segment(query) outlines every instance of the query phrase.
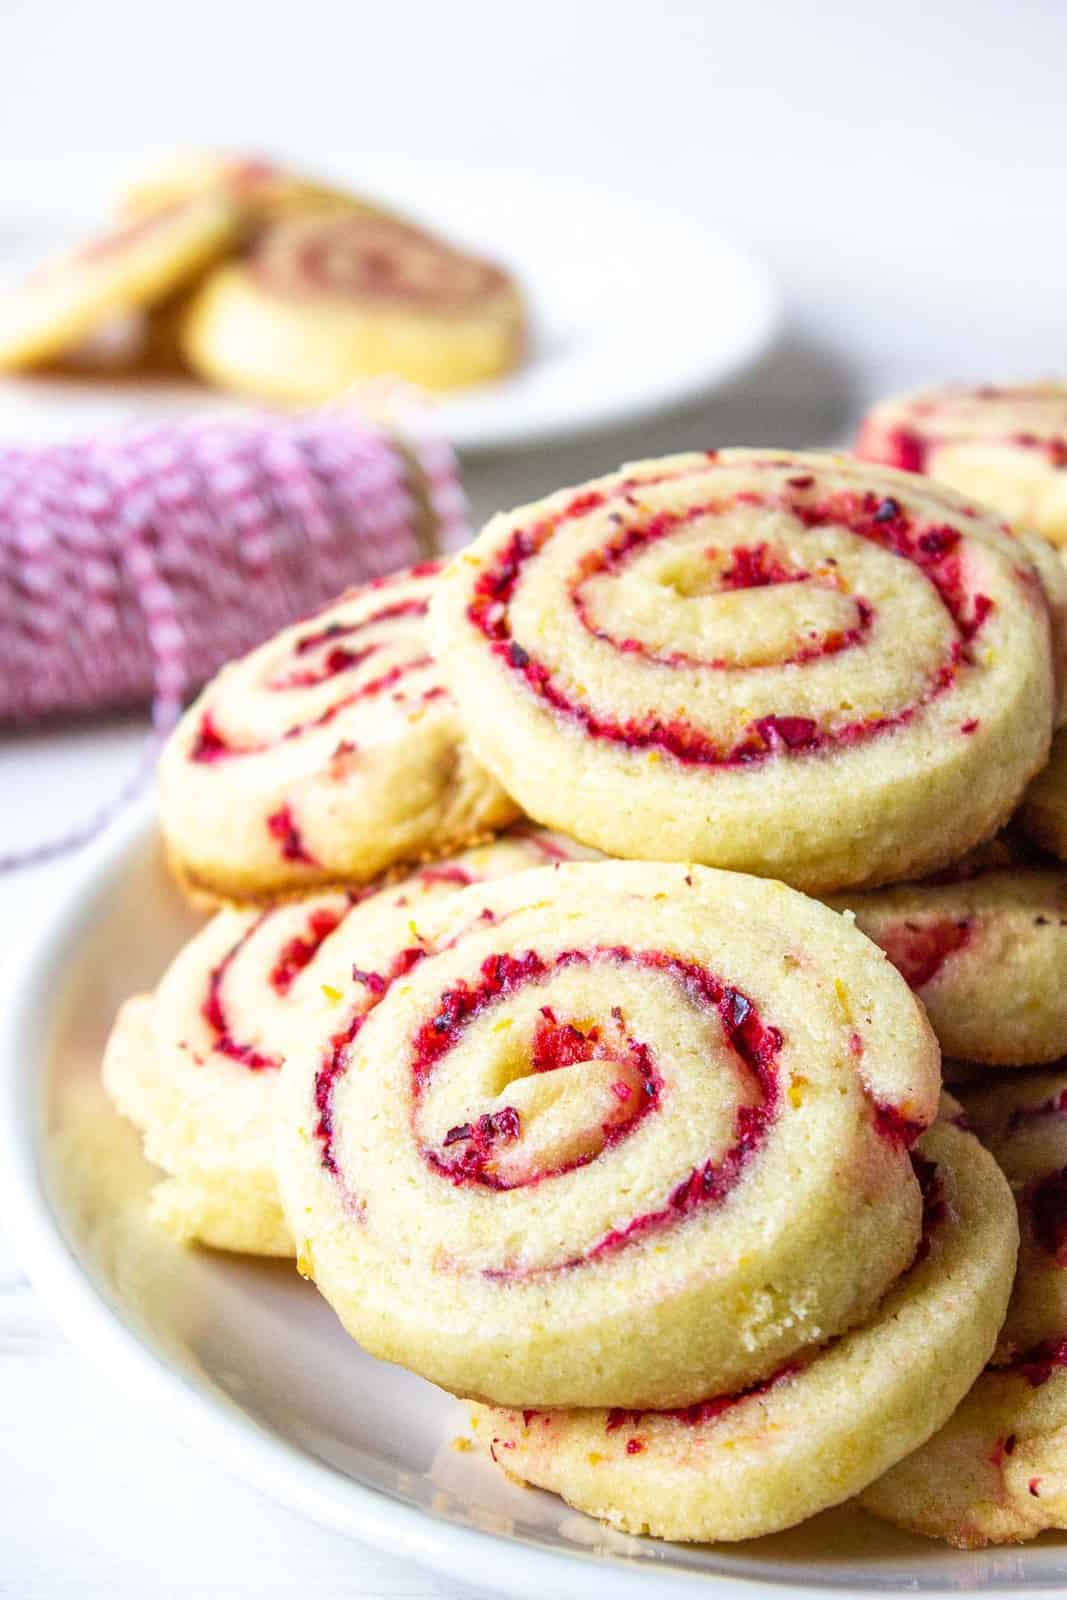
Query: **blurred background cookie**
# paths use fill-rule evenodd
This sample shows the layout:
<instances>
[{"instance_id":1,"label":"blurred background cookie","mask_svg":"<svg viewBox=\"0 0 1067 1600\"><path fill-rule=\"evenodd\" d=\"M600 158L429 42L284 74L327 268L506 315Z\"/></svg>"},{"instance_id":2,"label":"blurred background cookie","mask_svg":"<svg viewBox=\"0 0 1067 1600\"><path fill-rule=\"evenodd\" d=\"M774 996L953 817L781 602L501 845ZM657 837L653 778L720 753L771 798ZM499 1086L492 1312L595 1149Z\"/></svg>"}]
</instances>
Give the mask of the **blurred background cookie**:
<instances>
[{"instance_id":1,"label":"blurred background cookie","mask_svg":"<svg viewBox=\"0 0 1067 1600\"><path fill-rule=\"evenodd\" d=\"M390 375L436 391L497 377L515 365L522 354L524 315L517 286L503 269L460 250L409 223L381 215L333 212L288 218L263 230L243 258L209 277L190 306L180 344L191 367L209 382L267 399L308 403L333 397L360 380Z\"/></svg>"},{"instance_id":2,"label":"blurred background cookie","mask_svg":"<svg viewBox=\"0 0 1067 1600\"><path fill-rule=\"evenodd\" d=\"M862 425L856 449L863 458L932 477L963 494L992 507L1021 529L1029 526L1060 547L1067 544L1067 387L1051 383L1011 386L948 387L890 399L873 408Z\"/></svg>"}]
</instances>

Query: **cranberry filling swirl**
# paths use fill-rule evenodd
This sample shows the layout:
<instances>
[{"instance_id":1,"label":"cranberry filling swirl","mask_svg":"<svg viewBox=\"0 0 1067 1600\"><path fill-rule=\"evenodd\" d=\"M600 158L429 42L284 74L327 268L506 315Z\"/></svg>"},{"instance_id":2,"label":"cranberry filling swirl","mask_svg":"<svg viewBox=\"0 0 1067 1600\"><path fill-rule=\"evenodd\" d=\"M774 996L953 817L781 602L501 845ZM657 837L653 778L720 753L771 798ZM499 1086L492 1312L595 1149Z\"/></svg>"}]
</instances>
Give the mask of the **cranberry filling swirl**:
<instances>
[{"instance_id":1,"label":"cranberry filling swirl","mask_svg":"<svg viewBox=\"0 0 1067 1600\"><path fill-rule=\"evenodd\" d=\"M762 1379L801 1348L860 1319L916 1252L922 1203L907 1147L936 1111L938 1054L919 1009L900 978L844 920L779 885L693 868L612 862L541 869L451 895L389 929L374 968L347 959L345 930L329 946L342 995L327 1038L306 1039L288 1075L287 1125L303 1129L283 1165L283 1186L310 1270L353 1334L368 1347L457 1391L519 1404L680 1405Z\"/></svg>"},{"instance_id":2,"label":"cranberry filling swirl","mask_svg":"<svg viewBox=\"0 0 1067 1600\"><path fill-rule=\"evenodd\" d=\"M451 847L483 828L509 821L515 809L467 752L452 703L429 648L426 615L438 568L430 561L343 595L339 601L224 669L190 709L166 748L161 766L162 821L177 862L191 864L193 878L216 879L233 892L255 892L332 877L369 878L397 860Z\"/></svg>"},{"instance_id":3,"label":"cranberry filling swirl","mask_svg":"<svg viewBox=\"0 0 1067 1600\"><path fill-rule=\"evenodd\" d=\"M480 753L529 811L619 854L685 858L782 874L805 888L870 880L957 855L1002 816L1047 750L1050 727L1049 617L1030 560L997 527L937 490L836 457L748 451L712 452L646 463L499 518L450 567L433 610L442 659ZM953 802L953 831L937 820L936 795ZM641 805L618 804L620 781ZM991 772L993 744L1008 763ZM884 809L876 830L863 820Z\"/></svg>"},{"instance_id":4,"label":"cranberry filling swirl","mask_svg":"<svg viewBox=\"0 0 1067 1600\"><path fill-rule=\"evenodd\" d=\"M508 278L497 265L463 253L422 229L385 215L351 213L293 218L264 232L249 257L249 268L259 286L273 295L292 300L356 301L445 314L475 310L491 296L508 290Z\"/></svg>"}]
</instances>

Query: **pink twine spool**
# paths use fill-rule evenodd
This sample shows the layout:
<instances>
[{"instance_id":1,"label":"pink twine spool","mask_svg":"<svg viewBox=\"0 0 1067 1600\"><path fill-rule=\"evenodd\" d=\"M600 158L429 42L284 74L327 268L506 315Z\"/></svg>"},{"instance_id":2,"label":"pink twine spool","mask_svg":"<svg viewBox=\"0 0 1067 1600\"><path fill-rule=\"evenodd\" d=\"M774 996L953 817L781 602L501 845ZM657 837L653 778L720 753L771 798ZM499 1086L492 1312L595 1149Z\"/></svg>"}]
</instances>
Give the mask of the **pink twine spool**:
<instances>
[{"instance_id":1,"label":"pink twine spool","mask_svg":"<svg viewBox=\"0 0 1067 1600\"><path fill-rule=\"evenodd\" d=\"M344 410L331 410L290 418L254 414L215 417L137 429L72 445L0 448L0 726L21 726L51 715L118 709L151 701L154 735L138 773L101 812L60 839L0 857L0 870L46 859L93 836L143 782L160 739L174 726L186 698L222 665L298 618L317 610L347 586L364 582L461 544L467 534L466 505L453 454L416 412L392 433Z\"/></svg>"}]
</instances>

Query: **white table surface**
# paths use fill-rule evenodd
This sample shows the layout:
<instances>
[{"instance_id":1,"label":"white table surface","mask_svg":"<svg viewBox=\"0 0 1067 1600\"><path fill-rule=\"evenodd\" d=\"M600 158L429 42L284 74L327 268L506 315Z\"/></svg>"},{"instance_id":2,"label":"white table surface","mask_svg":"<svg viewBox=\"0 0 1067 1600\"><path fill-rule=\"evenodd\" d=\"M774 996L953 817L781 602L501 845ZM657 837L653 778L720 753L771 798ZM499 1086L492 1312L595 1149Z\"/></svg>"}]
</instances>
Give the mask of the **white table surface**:
<instances>
[{"instance_id":1,"label":"white table surface","mask_svg":"<svg viewBox=\"0 0 1067 1600\"><path fill-rule=\"evenodd\" d=\"M0 11L0 59L17 63L0 102L0 211L57 213L57 193L40 196L41 171L64 170L83 214L87 190L105 195L113 171L140 148L197 142L262 145L344 169L343 152L375 147L464 161L503 161L608 184L632 195L637 226L643 194L735 231L765 253L785 287L790 318L784 344L750 379L698 411L629 433L472 465L467 479L476 517L633 457L694 444L831 442L847 438L865 403L882 391L934 377L994 378L1067 372L1063 264L1067 251L1067 209L1062 205L1063 93L1067 14L1060 1L896 0L893 7L792 1L748 8L678 0L638 7L625 0L542 0L532 9L461 0L448 7L371 7L301 0L301 43L330 41L293 66L291 34L246 3L184 0L179 18L124 0L77 7L11 0ZM456 1586L307 1524L222 1474L131 1409L63 1336L23 1273L0 1217L0 1594L31 1600L94 1597L459 1596ZM0 740L0 837L6 845L61 824L115 784L132 758L141 730L107 725L75 735ZM62 864L0 882L0 957L62 876ZM366 71L368 37L382 70Z\"/></svg>"}]
</instances>

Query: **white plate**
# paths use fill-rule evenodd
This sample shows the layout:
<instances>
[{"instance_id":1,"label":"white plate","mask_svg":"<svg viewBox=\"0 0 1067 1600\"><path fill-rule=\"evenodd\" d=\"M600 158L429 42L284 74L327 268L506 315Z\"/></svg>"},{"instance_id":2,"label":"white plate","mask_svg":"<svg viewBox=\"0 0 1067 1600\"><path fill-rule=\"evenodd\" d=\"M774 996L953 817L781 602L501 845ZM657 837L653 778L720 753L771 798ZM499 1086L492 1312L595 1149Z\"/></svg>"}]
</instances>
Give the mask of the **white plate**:
<instances>
[{"instance_id":1,"label":"white plate","mask_svg":"<svg viewBox=\"0 0 1067 1600\"><path fill-rule=\"evenodd\" d=\"M793 1594L851 1596L895 1589L1061 1595L1067 1582L1067 1542L1051 1535L1024 1549L965 1555L901 1535L852 1508L828 1514L788 1534L736 1547L681 1547L614 1534L544 1493L518 1489L476 1454L456 1452L451 1442L465 1431L464 1408L427 1384L363 1354L341 1331L328 1307L289 1265L182 1249L152 1231L144 1221L144 1196L152 1178L132 1131L110 1110L99 1089L99 1058L116 1006L126 995L152 983L195 923L164 872L153 824L142 815L102 842L83 860L18 962L0 1002L0 1171L11 1228L28 1270L75 1340L110 1370L130 1406L143 1406L240 1477L325 1524L499 1594L644 1595L710 1594L740 1600L753 1583L788 1585Z\"/></svg>"},{"instance_id":2,"label":"white plate","mask_svg":"<svg viewBox=\"0 0 1067 1600\"><path fill-rule=\"evenodd\" d=\"M443 398L436 407L441 427L458 447L471 451L530 445L640 419L708 393L738 373L767 347L778 325L778 300L764 267L735 245L673 215L662 215L603 193L515 173L471 170L424 163L375 161L359 172L335 175L413 212L448 235L513 267L528 297L533 331L529 357L514 375ZM212 403L212 392L189 384L89 384L34 376L0 384L0 434L51 438L131 419L186 412ZM27 265L57 242L39 227L8 226L0 236L4 271Z\"/></svg>"}]
</instances>

